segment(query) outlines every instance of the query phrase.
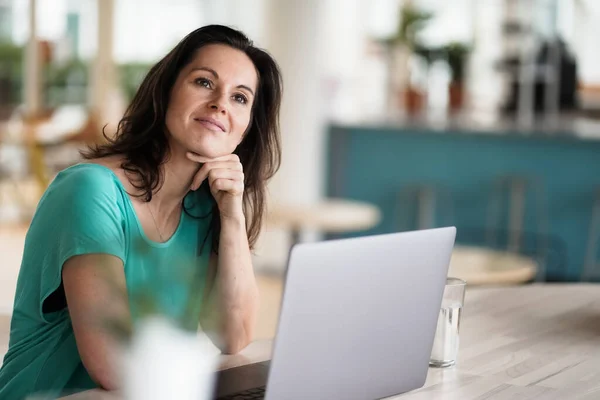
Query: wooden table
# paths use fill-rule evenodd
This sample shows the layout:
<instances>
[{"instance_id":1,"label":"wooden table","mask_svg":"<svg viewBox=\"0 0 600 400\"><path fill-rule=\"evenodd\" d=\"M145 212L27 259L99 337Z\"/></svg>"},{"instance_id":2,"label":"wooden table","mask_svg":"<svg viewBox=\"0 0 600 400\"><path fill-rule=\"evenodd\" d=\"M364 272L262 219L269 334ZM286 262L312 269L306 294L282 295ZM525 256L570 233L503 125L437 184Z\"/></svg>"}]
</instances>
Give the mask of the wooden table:
<instances>
[{"instance_id":1,"label":"wooden table","mask_svg":"<svg viewBox=\"0 0 600 400\"><path fill-rule=\"evenodd\" d=\"M600 285L583 284L577 285L546 285L537 284L517 287L471 288L467 290L461 330L461 345L457 366L446 369L430 368L425 387L393 398L402 400L469 399L503 400L514 399L545 399L549 400L600 399ZM223 358L224 366L231 367L264 360L270 358L270 341L253 343L240 354ZM68 399L108 399L102 393L88 392L87 397L73 396Z\"/></svg>"}]
</instances>

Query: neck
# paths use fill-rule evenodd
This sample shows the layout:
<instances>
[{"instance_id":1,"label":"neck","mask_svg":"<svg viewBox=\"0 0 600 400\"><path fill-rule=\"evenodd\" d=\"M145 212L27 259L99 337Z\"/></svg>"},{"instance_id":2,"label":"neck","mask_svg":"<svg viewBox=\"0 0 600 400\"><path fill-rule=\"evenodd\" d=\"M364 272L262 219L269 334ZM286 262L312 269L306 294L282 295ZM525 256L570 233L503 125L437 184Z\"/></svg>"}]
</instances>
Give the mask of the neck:
<instances>
[{"instance_id":1,"label":"neck","mask_svg":"<svg viewBox=\"0 0 600 400\"><path fill-rule=\"evenodd\" d=\"M181 203L189 191L193 179L198 170L202 166L186 158L184 151L171 151L169 160L162 165L163 180L159 190L153 196L153 202L157 208L161 208L167 210L177 208Z\"/></svg>"}]
</instances>

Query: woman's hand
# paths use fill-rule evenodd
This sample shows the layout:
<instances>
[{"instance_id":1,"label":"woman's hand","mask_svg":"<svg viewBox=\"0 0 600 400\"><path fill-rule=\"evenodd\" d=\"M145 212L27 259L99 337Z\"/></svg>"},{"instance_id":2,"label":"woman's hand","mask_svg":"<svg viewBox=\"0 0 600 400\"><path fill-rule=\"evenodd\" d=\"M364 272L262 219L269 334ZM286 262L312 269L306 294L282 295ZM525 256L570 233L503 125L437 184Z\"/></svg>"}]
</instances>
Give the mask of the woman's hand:
<instances>
[{"instance_id":1,"label":"woman's hand","mask_svg":"<svg viewBox=\"0 0 600 400\"><path fill-rule=\"evenodd\" d=\"M197 190L201 185L204 180L208 178L210 189L213 196L217 203L222 218L243 218L243 206L244 178L243 167L237 155L233 154L212 159L189 152L187 154L188 159L203 165L193 179L190 189Z\"/></svg>"}]
</instances>

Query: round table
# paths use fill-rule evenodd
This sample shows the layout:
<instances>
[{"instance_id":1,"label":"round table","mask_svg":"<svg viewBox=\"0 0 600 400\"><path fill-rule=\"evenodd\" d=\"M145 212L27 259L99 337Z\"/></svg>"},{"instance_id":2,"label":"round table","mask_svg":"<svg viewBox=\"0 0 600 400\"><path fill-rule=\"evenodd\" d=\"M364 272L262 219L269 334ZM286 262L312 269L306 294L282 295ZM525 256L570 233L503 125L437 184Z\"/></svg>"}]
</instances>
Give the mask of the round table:
<instances>
[{"instance_id":1,"label":"round table","mask_svg":"<svg viewBox=\"0 0 600 400\"><path fill-rule=\"evenodd\" d=\"M456 245L453 252L448 275L465 280L469 285L514 284L529 282L535 278L538 266L537 262L531 258L526 256L506 251L501 251L478 247Z\"/></svg>"},{"instance_id":2,"label":"round table","mask_svg":"<svg viewBox=\"0 0 600 400\"><path fill-rule=\"evenodd\" d=\"M367 203L342 199L327 199L311 204L297 204L289 203L275 204L269 209L267 221L269 225L290 230L292 238L292 245L299 243L301 232L309 230L313 230L326 233L343 233L360 231L369 229L377 225L381 218L381 213L377 207Z\"/></svg>"}]
</instances>

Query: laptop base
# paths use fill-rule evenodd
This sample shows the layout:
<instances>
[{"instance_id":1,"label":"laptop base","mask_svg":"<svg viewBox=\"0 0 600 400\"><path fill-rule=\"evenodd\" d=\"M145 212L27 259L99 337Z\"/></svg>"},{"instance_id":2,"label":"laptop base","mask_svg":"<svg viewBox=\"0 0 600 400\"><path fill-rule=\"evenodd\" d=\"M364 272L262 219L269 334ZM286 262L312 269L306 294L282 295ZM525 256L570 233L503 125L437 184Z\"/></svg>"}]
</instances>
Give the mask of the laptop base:
<instances>
[{"instance_id":1,"label":"laptop base","mask_svg":"<svg viewBox=\"0 0 600 400\"><path fill-rule=\"evenodd\" d=\"M262 389L264 397L264 389L266 386L270 365L270 361L266 361L223 370L218 372L214 399L218 400L225 398L255 389ZM255 393L249 393L258 399L263 397L257 397L258 391ZM247 397L251 399L252 397Z\"/></svg>"}]
</instances>

